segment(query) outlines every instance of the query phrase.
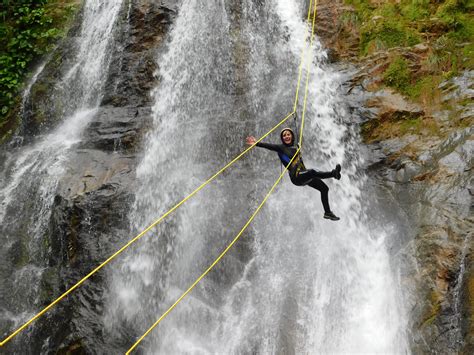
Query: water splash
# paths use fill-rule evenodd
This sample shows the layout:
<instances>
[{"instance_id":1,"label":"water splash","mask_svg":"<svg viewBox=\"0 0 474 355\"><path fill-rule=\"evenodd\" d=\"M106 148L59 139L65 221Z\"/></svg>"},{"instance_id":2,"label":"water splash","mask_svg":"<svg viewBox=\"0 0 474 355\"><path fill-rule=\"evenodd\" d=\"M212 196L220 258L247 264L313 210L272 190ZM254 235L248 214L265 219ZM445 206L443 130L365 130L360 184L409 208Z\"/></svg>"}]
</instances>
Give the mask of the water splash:
<instances>
[{"instance_id":1,"label":"water splash","mask_svg":"<svg viewBox=\"0 0 474 355\"><path fill-rule=\"evenodd\" d=\"M306 54L312 62L307 117L303 150L306 165L321 170L331 170L336 163L342 163L344 176L339 182L329 181L331 206L343 219L336 223L323 220L319 192L283 183L242 240L217 268L165 320L148 338L144 345L149 353L279 353L284 351L303 353L407 353L403 330L404 317L397 298L396 270L392 268L386 242L392 235L390 230L370 228L372 215L366 212L364 189L367 178L361 171L362 159L358 150L358 136L351 124L339 88L343 79L325 63L326 54L317 40L313 51ZM168 51L159 59L161 83L155 93L154 128L148 136L143 159L138 169L136 202L131 214L132 228L137 231L154 220L242 149L245 135L265 132L292 109L300 53L308 41L307 26L302 20L304 4L278 0L259 1L183 1L168 44ZM157 228L131 253L123 260L119 271L113 272L106 322L109 335L124 334L135 336L145 331L218 254L250 215L250 211L279 174L278 159L268 152L256 150ZM302 110L302 99L297 110ZM268 140L279 140L276 135Z\"/></svg>"},{"instance_id":2,"label":"water splash","mask_svg":"<svg viewBox=\"0 0 474 355\"><path fill-rule=\"evenodd\" d=\"M106 2L89 0L84 3L83 23L81 32L77 39L79 49L74 60L73 72L61 79L61 96L68 105L59 125L52 132L40 137L30 146L23 147L7 154L0 177L1 184L0 195L0 233L2 237L2 247L0 257L3 261L0 267L0 276L2 283L0 298L0 329L2 334L7 334L13 326L25 321L31 314L31 309L37 309L40 301L38 293L44 270L48 269L49 252L48 239L52 209L58 186L71 150L81 139L83 130L93 118L102 95L101 91L107 75L110 58L110 46L113 29L122 1L116 0ZM24 96L29 94L29 87Z\"/></svg>"}]
</instances>

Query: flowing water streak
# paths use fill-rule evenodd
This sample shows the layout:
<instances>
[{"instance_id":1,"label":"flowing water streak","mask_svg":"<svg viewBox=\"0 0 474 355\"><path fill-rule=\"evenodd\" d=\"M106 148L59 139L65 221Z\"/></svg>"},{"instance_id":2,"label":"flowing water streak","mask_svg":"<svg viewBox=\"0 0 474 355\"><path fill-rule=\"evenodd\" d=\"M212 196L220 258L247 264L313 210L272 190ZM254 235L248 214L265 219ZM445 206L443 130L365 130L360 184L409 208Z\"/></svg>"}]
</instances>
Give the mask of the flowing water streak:
<instances>
[{"instance_id":1,"label":"flowing water streak","mask_svg":"<svg viewBox=\"0 0 474 355\"><path fill-rule=\"evenodd\" d=\"M54 198L59 181L64 171L64 163L68 158L68 151L81 140L81 134L94 115L102 95L101 91L108 71L110 46L114 24L121 6L122 0L105 1L85 1L84 8L82 30L78 39L78 52L76 56L74 68L62 80L62 97L68 105L68 110L61 123L53 132L41 138L35 143L10 154L5 163L1 178L2 186L0 193L0 216L2 240L2 260L9 260L0 267L2 286L0 320L2 334L31 316L29 310L36 309L39 298L39 287L41 283L42 273L48 263L48 231ZM12 293L7 294L6 289L10 289Z\"/></svg>"},{"instance_id":2,"label":"flowing water streak","mask_svg":"<svg viewBox=\"0 0 474 355\"><path fill-rule=\"evenodd\" d=\"M256 260L260 273L257 283L260 289L249 291L254 302L246 302L235 317L248 316L247 320L236 320L242 329L247 329L226 348L226 352L240 351L243 343L249 349L258 349L263 353L280 351L285 348L294 348L303 353L402 353L408 351L404 333L405 318L397 300L396 270L392 270L385 239L397 235L388 231L372 231L368 227L371 218L364 213L363 189L366 178L359 170L362 162L357 147L357 135L351 131L351 121L346 112L338 88L342 80L331 68L324 64L325 52L316 41L310 84L303 147L306 166L329 171L340 161L345 169L341 182L328 181L333 210L343 218L336 223L323 220L318 193L287 185L283 187L280 195L269 202L269 216L257 222L257 232L262 242ZM282 22L292 30L301 26L296 12L288 2L278 1L277 8ZM231 329L226 329L228 336L236 333ZM269 219L279 222L268 223ZM236 302L232 297L228 302Z\"/></svg>"},{"instance_id":3,"label":"flowing water streak","mask_svg":"<svg viewBox=\"0 0 474 355\"><path fill-rule=\"evenodd\" d=\"M351 121L344 109L344 104L338 88L342 79L325 63L325 52L316 41L310 84L303 148L306 166L330 171L338 161L343 165L343 178L340 182L328 181L332 209L343 218L336 223L323 220L319 192L296 188L287 184L283 186L279 195L270 200L268 216L257 221L256 231L262 241L255 259L260 275L253 283L260 287L249 290L248 299L237 312L232 312L235 319L221 336L232 339L225 348L225 352L241 351L243 347L265 353L294 348L303 353L408 353L404 331L405 317L398 304L397 295L396 270L392 270L385 240L396 235L384 230L376 231L368 229L370 217L363 212L367 204L363 197L365 177L359 170L362 162L359 156L357 134L351 130ZM278 1L276 7L282 22L292 31L300 32L304 29L298 20L297 9L288 2ZM240 338L230 336L235 333L235 323L239 325ZM230 294L229 303L234 303L236 295Z\"/></svg>"},{"instance_id":4,"label":"flowing water streak","mask_svg":"<svg viewBox=\"0 0 474 355\"><path fill-rule=\"evenodd\" d=\"M197 186L215 170L218 164L226 159L219 156L225 154L213 137L222 138L220 134L212 134L217 131L242 127L243 122L232 119L233 95L234 87L232 66L227 65L231 59L229 27L224 1L205 1L185 0L182 5L168 43L168 51L160 60L160 87L153 93L156 101L153 109L154 127L147 137L144 156L137 170L137 190L135 203L131 212L132 230L141 230ZM194 266L198 271L205 260L199 256L206 248L206 239L222 231L221 226L215 223L223 212L199 194L141 240L137 250L124 256L120 270L111 272L113 281L108 303L109 307L105 322L112 338L129 326L135 334L153 321L164 305L168 304L177 293L190 282L189 263L196 262ZM161 344L162 351L170 353L184 350L175 344L171 335L169 344ZM214 188L213 193L216 200L224 199L219 188ZM229 117L227 128L219 124ZM161 339L167 339L170 334L164 332Z\"/></svg>"},{"instance_id":5,"label":"flowing water streak","mask_svg":"<svg viewBox=\"0 0 474 355\"><path fill-rule=\"evenodd\" d=\"M303 152L307 166L330 171L338 161L344 166L342 181L328 181L333 210L343 218L337 223L323 220L319 192L294 186L285 180L243 238L213 274L209 275L148 337L144 345L149 353L279 353L294 350L299 353L407 353L403 330L404 317L398 305L395 279L385 241L391 234L382 228L379 232L369 229L372 216L366 215L364 189L366 178L361 172L357 133L353 131L339 88L342 78L324 63L326 55L318 41L308 58L313 60ZM228 159L227 153L240 151L245 135L264 132L291 109L300 55L307 30L303 17L305 2L291 2L286 0L248 1L183 1L166 53L159 61L161 82L155 94L155 126L150 135L138 173L138 193L132 217L136 230L151 222ZM267 151L257 150L224 178L213 184L212 189L197 196L158 229L123 262L120 272L114 273L107 322L110 334L141 334L163 312L218 253L248 217L252 208L279 173L276 158ZM301 95L298 110L301 114L303 101ZM268 140L279 140L276 134Z\"/></svg>"},{"instance_id":6,"label":"flowing water streak","mask_svg":"<svg viewBox=\"0 0 474 355\"><path fill-rule=\"evenodd\" d=\"M23 93L22 102L21 106L23 111L24 106L29 97L31 90L32 86L37 82L38 77L42 72L47 62L45 60L43 63L39 65L30 81L29 80L28 84Z\"/></svg>"},{"instance_id":7,"label":"flowing water streak","mask_svg":"<svg viewBox=\"0 0 474 355\"><path fill-rule=\"evenodd\" d=\"M463 242L461 252L460 265L456 282L453 292L453 299L454 307L453 313L455 317L454 321L452 321L451 330L452 328L455 332L452 338L452 342L453 348L457 350L460 349L463 344L463 338L460 329L462 329L462 314L463 316L462 307L462 289L465 275L467 258L467 254L472 243L472 237L474 233L472 232L466 235Z\"/></svg>"}]
</instances>

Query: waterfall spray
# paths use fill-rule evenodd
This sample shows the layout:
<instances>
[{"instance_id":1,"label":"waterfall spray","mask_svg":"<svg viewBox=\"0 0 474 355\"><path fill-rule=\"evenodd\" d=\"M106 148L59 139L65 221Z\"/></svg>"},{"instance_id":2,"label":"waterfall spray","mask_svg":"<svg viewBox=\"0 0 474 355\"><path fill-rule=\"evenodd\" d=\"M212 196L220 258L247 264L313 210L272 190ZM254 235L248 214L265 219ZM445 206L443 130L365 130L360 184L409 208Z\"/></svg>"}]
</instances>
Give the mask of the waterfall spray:
<instances>
[{"instance_id":1,"label":"waterfall spray","mask_svg":"<svg viewBox=\"0 0 474 355\"><path fill-rule=\"evenodd\" d=\"M331 183L330 198L335 210L344 217L336 224L323 220L318 193L284 184L255 221L246 241L226 258L226 262L206 279L188 298L177 307L151 336L146 345L150 353L238 353L245 352L274 353L289 349L304 353L363 352L375 353L407 352L403 331L404 316L398 306L395 278L386 248L387 231L373 231L368 228L370 218L365 212L363 193L366 178L360 171L357 135L347 124L350 120L338 89L342 79L325 62L326 54L318 42L311 56L312 60L307 125L304 134L304 155L306 164L324 170L342 162L344 177L339 183ZM154 128L148 136L143 159L137 171L138 186L135 205L131 213L132 229L139 230L180 196L180 192L189 190L221 161L239 149L246 134L271 126L272 119L291 109L294 91L287 88L295 81L306 26L302 21L303 5L281 0L260 3L225 1L216 3L184 1L171 34L167 52L159 60L161 82L155 93ZM248 213L249 201L254 201L278 173L277 162L262 152L255 152L153 233L151 237L123 260L120 269L111 273L112 286L106 324L110 335L128 333L141 334L181 293L228 241L236 227L242 225Z\"/></svg>"},{"instance_id":2,"label":"waterfall spray","mask_svg":"<svg viewBox=\"0 0 474 355\"><path fill-rule=\"evenodd\" d=\"M0 303L0 328L3 335L32 317L40 302L39 291L44 271L48 269L48 238L52 208L60 179L63 174L70 150L81 141L81 135L84 129L93 118L102 96L102 90L108 70L111 50L110 46L114 26L122 1L116 0L105 2L87 0L84 5L82 30L77 39L78 51L75 57L73 66L58 84L58 94L68 104L60 123L52 132L37 138L36 142L11 153L7 157L1 176L2 187L0 191L0 230L3 237L0 258L5 261L0 267L0 277L3 281ZM25 101L29 91L29 87L25 94ZM20 255L21 260L13 255Z\"/></svg>"}]
</instances>

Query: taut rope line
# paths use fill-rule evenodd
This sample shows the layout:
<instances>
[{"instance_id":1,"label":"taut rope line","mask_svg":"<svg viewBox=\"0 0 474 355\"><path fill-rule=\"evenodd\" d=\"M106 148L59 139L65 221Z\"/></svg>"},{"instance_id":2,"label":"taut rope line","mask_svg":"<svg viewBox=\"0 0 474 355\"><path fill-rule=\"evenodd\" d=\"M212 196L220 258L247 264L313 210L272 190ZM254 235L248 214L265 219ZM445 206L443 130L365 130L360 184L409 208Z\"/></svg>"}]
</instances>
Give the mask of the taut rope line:
<instances>
[{"instance_id":1,"label":"taut rope line","mask_svg":"<svg viewBox=\"0 0 474 355\"><path fill-rule=\"evenodd\" d=\"M172 305L163 313L153 325L149 327L147 331L132 345L126 353L126 355L130 355L131 353L152 330L177 306L209 272L213 269L237 241L239 240L243 233L250 224L266 202L286 172L301 149L302 137L302 133L306 108L310 71L310 61L307 62L307 76L306 80L302 119L302 124L300 134L300 143L297 150L288 164L281 173L257 208L236 236L220 255L215 260ZM315 0L313 16L312 29L310 41L310 47L311 49L314 37L314 28L317 5L317 0ZM311 8L311 4L310 3L309 12ZM308 18L310 14L308 11Z\"/></svg>"},{"instance_id":2,"label":"taut rope line","mask_svg":"<svg viewBox=\"0 0 474 355\"><path fill-rule=\"evenodd\" d=\"M261 141L284 123L295 113L298 100L298 96L302 73L302 65L304 57L304 50L303 48L299 70L295 101L293 111L290 113L271 129L261 137L252 145L238 155L217 172L204 182L188 195L170 209L122 247L95 268L52 302L18 328L12 333L0 342L0 347L2 347L58 303L75 290L97 272L140 239L154 227L164 220L169 215L176 210L183 204L206 186L237 161L254 148L257 143ZM235 239L236 242L263 205L281 179L288 166L274 185L261 204ZM310 0L310 5L308 11L308 22L310 18L312 4L312 0ZM306 81L304 109L306 108L306 95L308 82L308 78ZM314 10L313 17L316 13L317 0L314 2ZM234 241L222 255L223 256L227 251L235 243ZM313 36L311 35L310 47L312 46ZM314 17L313 21L312 35L314 33ZM302 125L304 119L304 110L303 114ZM301 132L300 141L302 136ZM166 315L163 315L161 319ZM211 268L215 265L214 263ZM181 299L185 296L184 294Z\"/></svg>"}]
</instances>

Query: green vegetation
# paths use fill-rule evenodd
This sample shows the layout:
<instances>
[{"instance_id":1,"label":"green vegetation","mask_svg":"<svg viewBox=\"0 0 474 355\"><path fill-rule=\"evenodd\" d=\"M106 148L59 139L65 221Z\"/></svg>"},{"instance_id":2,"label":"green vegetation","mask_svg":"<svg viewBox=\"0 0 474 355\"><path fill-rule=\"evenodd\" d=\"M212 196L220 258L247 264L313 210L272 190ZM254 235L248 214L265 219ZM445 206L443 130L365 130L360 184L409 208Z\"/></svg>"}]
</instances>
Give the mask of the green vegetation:
<instances>
[{"instance_id":1,"label":"green vegetation","mask_svg":"<svg viewBox=\"0 0 474 355\"><path fill-rule=\"evenodd\" d=\"M32 67L44 54L51 50L58 39L65 35L64 28L75 12L78 1L68 0L0 0L0 130L8 121L13 109L18 101L18 94L22 87L26 78Z\"/></svg>"},{"instance_id":2,"label":"green vegetation","mask_svg":"<svg viewBox=\"0 0 474 355\"><path fill-rule=\"evenodd\" d=\"M439 294L439 293L433 290L430 294L431 308L432 309L428 310L427 314L424 319L421 323L420 328L423 327L427 326L434 322L439 315L441 310L441 306L442 298Z\"/></svg>"},{"instance_id":3,"label":"green vegetation","mask_svg":"<svg viewBox=\"0 0 474 355\"><path fill-rule=\"evenodd\" d=\"M410 83L410 73L407 61L401 56L397 56L390 64L384 73L383 79L385 84L392 87L397 89L402 92L407 91Z\"/></svg>"},{"instance_id":4,"label":"green vegetation","mask_svg":"<svg viewBox=\"0 0 474 355\"><path fill-rule=\"evenodd\" d=\"M392 0L384 2L377 2L369 0L344 0L354 8L355 12L351 12L351 24L356 26L360 35L359 50L360 56L366 56L380 50L388 50L395 47L411 47L422 42L425 48L421 55L410 55L409 50L395 50L391 52L389 65L383 73L383 84L393 88L414 101L421 103L427 112L433 109L439 108L441 93L438 87L443 80L459 75L464 69L474 69L474 45L472 41L474 37L474 0Z\"/></svg>"},{"instance_id":5,"label":"green vegetation","mask_svg":"<svg viewBox=\"0 0 474 355\"><path fill-rule=\"evenodd\" d=\"M415 83L408 87L405 91L408 96L413 100L422 103L424 107L437 108L438 103L440 99L440 92L438 88L443 79L443 75L428 75L415 81Z\"/></svg>"},{"instance_id":6,"label":"green vegetation","mask_svg":"<svg viewBox=\"0 0 474 355\"><path fill-rule=\"evenodd\" d=\"M395 115L382 120L370 120L364 123L361 128L361 132L365 142L370 143L380 140L384 140L409 134L423 135L436 136L440 136L440 130L438 124L432 118L419 116L397 116Z\"/></svg>"},{"instance_id":7,"label":"green vegetation","mask_svg":"<svg viewBox=\"0 0 474 355\"><path fill-rule=\"evenodd\" d=\"M438 103L440 96L440 92L438 87L444 78L452 75L453 71L448 71L446 75L437 74L441 69L437 68L440 64L437 58L432 55L428 56L427 60L422 65L422 69L425 75L420 75L410 70L410 61L399 55L393 58L383 74L383 83L387 86L391 87L409 98L422 104L426 107L437 108Z\"/></svg>"},{"instance_id":8,"label":"green vegetation","mask_svg":"<svg viewBox=\"0 0 474 355\"><path fill-rule=\"evenodd\" d=\"M354 7L361 39L360 44L360 51L363 56L378 50L392 48L398 46L410 46L425 41L432 41L444 37L444 40L452 41L459 44L463 42L472 40L474 33L474 2L470 0L449 0L445 1L431 0L410 0L388 1L381 4L368 0L344 0Z\"/></svg>"}]
</instances>

